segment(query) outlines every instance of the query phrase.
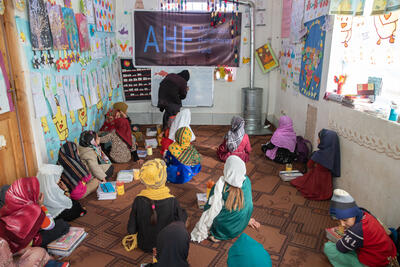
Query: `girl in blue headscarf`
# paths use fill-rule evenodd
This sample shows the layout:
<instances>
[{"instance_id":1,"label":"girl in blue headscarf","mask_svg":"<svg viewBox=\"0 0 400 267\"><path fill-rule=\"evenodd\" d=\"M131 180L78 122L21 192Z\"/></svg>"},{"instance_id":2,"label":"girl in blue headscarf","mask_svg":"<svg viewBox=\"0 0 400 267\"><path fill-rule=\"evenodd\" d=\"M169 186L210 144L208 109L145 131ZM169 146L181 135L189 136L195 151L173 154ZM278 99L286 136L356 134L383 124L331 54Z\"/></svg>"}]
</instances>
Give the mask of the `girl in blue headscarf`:
<instances>
[{"instance_id":1,"label":"girl in blue headscarf","mask_svg":"<svg viewBox=\"0 0 400 267\"><path fill-rule=\"evenodd\" d=\"M323 129L319 132L319 138L318 151L314 152L307 164L308 169L307 173L289 182L300 191L305 198L313 200L327 200L331 198L333 189L332 181L332 177L340 177L340 152L339 139L335 131Z\"/></svg>"}]
</instances>

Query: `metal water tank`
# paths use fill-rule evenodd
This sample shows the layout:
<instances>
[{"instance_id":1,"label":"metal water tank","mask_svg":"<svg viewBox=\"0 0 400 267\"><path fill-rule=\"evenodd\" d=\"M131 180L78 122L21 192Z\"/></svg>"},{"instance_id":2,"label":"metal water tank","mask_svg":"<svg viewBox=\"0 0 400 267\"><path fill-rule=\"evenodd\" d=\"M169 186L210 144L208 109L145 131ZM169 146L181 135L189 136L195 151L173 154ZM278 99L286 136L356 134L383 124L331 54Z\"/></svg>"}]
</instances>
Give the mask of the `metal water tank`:
<instances>
[{"instance_id":1,"label":"metal water tank","mask_svg":"<svg viewBox=\"0 0 400 267\"><path fill-rule=\"evenodd\" d=\"M252 135L262 135L272 133L268 129L264 129L262 121L262 109L263 89L256 87L252 88L248 87L244 87L246 88L242 88L242 114L245 121L245 130L247 134Z\"/></svg>"}]
</instances>

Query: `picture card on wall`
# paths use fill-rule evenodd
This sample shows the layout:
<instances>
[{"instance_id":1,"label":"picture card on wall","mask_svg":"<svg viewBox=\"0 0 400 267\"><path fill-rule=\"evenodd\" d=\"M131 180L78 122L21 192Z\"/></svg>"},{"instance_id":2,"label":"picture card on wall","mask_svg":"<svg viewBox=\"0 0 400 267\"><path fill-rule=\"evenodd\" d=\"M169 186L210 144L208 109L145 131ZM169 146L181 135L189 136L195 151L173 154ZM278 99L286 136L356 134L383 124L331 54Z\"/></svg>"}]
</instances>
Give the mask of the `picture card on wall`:
<instances>
[{"instance_id":1,"label":"picture card on wall","mask_svg":"<svg viewBox=\"0 0 400 267\"><path fill-rule=\"evenodd\" d=\"M257 62L258 62L263 73L266 73L278 67L280 65L279 64L276 58L272 49L269 44L266 44L256 49L255 55Z\"/></svg>"},{"instance_id":2,"label":"picture card on wall","mask_svg":"<svg viewBox=\"0 0 400 267\"><path fill-rule=\"evenodd\" d=\"M47 10L42 0L29 0L29 17L31 37L32 50L47 50L52 49L53 46L48 17Z\"/></svg>"},{"instance_id":3,"label":"picture card on wall","mask_svg":"<svg viewBox=\"0 0 400 267\"><path fill-rule=\"evenodd\" d=\"M85 2L85 14L87 19L87 23L92 24L96 23L95 22L94 15L93 0L84 0Z\"/></svg>"},{"instance_id":4,"label":"picture card on wall","mask_svg":"<svg viewBox=\"0 0 400 267\"><path fill-rule=\"evenodd\" d=\"M330 0L306 0L305 10L304 15L304 23L313 20L317 18L328 14Z\"/></svg>"},{"instance_id":5,"label":"picture card on wall","mask_svg":"<svg viewBox=\"0 0 400 267\"><path fill-rule=\"evenodd\" d=\"M53 41L53 46L54 50L65 50L69 48L68 42L67 35L63 19L61 8L61 6L57 5L53 5L52 6L50 2L47 2L47 6L48 14L50 25Z\"/></svg>"},{"instance_id":6,"label":"picture card on wall","mask_svg":"<svg viewBox=\"0 0 400 267\"><path fill-rule=\"evenodd\" d=\"M97 31L108 32L114 32L115 18L115 5L113 0L94 0L93 4L94 6L94 12L96 21L96 25Z\"/></svg>"},{"instance_id":7,"label":"picture card on wall","mask_svg":"<svg viewBox=\"0 0 400 267\"><path fill-rule=\"evenodd\" d=\"M63 7L62 10L63 17L68 39L69 47L72 50L78 50L79 48L79 40L78 31L75 18L74 13L72 9Z\"/></svg>"},{"instance_id":8,"label":"picture card on wall","mask_svg":"<svg viewBox=\"0 0 400 267\"><path fill-rule=\"evenodd\" d=\"M75 14L78 31L80 48L81 51L86 51L90 50L90 45L88 28L86 16L85 15L81 13L76 13L78 14Z\"/></svg>"}]
</instances>

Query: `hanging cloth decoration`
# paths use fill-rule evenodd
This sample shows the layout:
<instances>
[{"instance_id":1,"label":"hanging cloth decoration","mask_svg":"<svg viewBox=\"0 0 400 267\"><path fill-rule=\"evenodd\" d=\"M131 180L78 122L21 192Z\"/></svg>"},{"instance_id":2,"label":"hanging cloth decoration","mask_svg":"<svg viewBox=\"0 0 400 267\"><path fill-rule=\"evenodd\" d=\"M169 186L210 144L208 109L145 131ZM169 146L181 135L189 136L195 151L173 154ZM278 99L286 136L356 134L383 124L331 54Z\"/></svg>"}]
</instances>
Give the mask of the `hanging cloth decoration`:
<instances>
[{"instance_id":1,"label":"hanging cloth decoration","mask_svg":"<svg viewBox=\"0 0 400 267\"><path fill-rule=\"evenodd\" d=\"M47 10L42 0L29 0L29 13L28 11L29 16L31 44L32 44L32 50L48 50L53 48L52 37L50 29L50 25L49 23Z\"/></svg>"}]
</instances>

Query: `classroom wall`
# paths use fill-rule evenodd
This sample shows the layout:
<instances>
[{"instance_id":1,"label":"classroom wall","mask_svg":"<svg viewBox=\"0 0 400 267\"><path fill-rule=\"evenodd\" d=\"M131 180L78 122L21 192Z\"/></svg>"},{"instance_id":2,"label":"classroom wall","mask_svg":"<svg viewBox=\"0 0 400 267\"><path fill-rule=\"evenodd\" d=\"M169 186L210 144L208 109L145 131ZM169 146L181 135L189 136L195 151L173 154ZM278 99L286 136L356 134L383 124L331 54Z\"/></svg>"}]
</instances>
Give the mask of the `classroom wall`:
<instances>
[{"instance_id":1,"label":"classroom wall","mask_svg":"<svg viewBox=\"0 0 400 267\"><path fill-rule=\"evenodd\" d=\"M231 83L219 81L214 81L214 103L213 107L207 107L191 108L193 124L207 124L224 125L229 124L233 115L237 115L241 113L241 88L249 86L249 72L250 70L249 63L238 68L237 75L237 80ZM273 49L277 54L280 48L280 23L275 19L274 15L281 12L280 1L265 1L266 5L266 11L264 15L266 22L266 27L256 27L256 48L270 41ZM276 92L275 88L279 88L278 70L274 70L267 74L262 73L257 63L255 64L255 87L263 87L264 91L262 109L263 116L272 115L275 109L276 96ZM161 123L162 119L162 113L148 101L136 101L128 103L128 113L135 122L140 124ZM158 0L147 0L143 2L146 10L158 10ZM249 46L245 44L242 48L240 60L243 55L249 56ZM249 38L249 29L243 29L243 33Z\"/></svg>"},{"instance_id":2,"label":"classroom wall","mask_svg":"<svg viewBox=\"0 0 400 267\"><path fill-rule=\"evenodd\" d=\"M293 120L296 133L304 136L306 132L307 115L308 105L317 108L315 126L315 130L307 133L316 148L318 132L323 128L332 129L339 133L341 152L341 178L334 178L334 187L346 190L354 197L358 205L369 210L387 224L397 228L400 223L400 207L397 203L398 197L400 166L399 162L400 146L398 138L400 131L399 124L394 123L348 108L336 103L322 100L326 89L331 46L332 33L328 32L326 36L320 96L319 101L314 101L292 90L283 91L277 88L274 115L275 122L283 114L289 115Z\"/></svg>"},{"instance_id":3,"label":"classroom wall","mask_svg":"<svg viewBox=\"0 0 400 267\"><path fill-rule=\"evenodd\" d=\"M27 86L25 89L28 96L30 115L31 129L22 129L22 131L32 131L33 135L38 165L39 169L44 163L51 163L55 164L59 148L61 143L57 135L50 111L50 106L46 106L50 113L46 116L48 127L42 127L41 119L35 117L35 111L34 107L30 77L30 73L41 73L41 75L49 74L54 79L56 75L76 75L80 74L84 71L91 72L99 68L111 64L113 57L111 56L94 59L87 65L83 67L77 63L73 63L68 71L62 69L59 73L53 68L43 68L39 70L32 70L30 62L33 56L30 41L27 9L22 12L16 10L15 15L17 24L18 32L24 33L27 42L20 42L20 46L16 48L24 56L21 57ZM102 124L104 119L104 115L113 102L122 101L122 90L120 86L110 91L113 93L104 96L100 105L93 105L89 107L86 101L85 116L79 119L78 110L73 111L74 120L72 120L70 113L66 114L66 122L64 126L68 128L69 132L67 140L77 142L82 131L87 129L98 130ZM74 13L80 12L80 0L71 0ZM97 33L96 31L95 36L112 38L112 34L108 33ZM44 133L44 128L47 128L47 133ZM53 51L54 56L59 53ZM80 54L84 56L85 52Z\"/></svg>"}]
</instances>

